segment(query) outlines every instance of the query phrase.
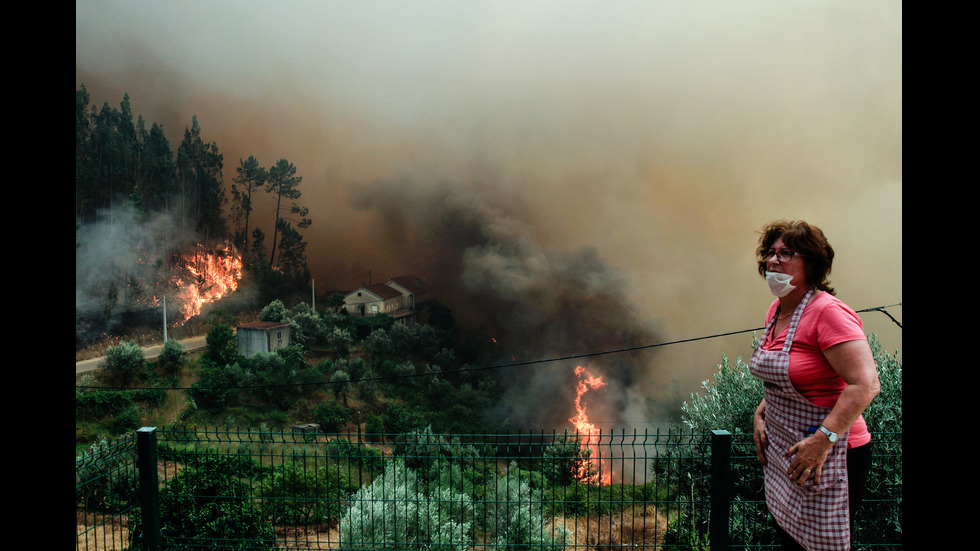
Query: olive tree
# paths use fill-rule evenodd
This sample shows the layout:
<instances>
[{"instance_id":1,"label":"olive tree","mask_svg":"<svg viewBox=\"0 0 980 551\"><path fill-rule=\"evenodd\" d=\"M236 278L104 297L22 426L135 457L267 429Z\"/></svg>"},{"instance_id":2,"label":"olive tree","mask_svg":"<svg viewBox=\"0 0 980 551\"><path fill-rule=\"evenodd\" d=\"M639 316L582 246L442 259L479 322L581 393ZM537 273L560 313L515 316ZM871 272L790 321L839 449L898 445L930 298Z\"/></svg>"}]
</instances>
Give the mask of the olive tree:
<instances>
[{"instance_id":1,"label":"olive tree","mask_svg":"<svg viewBox=\"0 0 980 551\"><path fill-rule=\"evenodd\" d=\"M182 346L178 341L172 340L167 340L164 344L157 360L158 364L163 367L165 371L173 376L177 376L186 364L187 362L186 354Z\"/></svg>"},{"instance_id":2,"label":"olive tree","mask_svg":"<svg viewBox=\"0 0 980 551\"><path fill-rule=\"evenodd\" d=\"M143 371L146 362L144 352L135 341L121 341L120 343L109 348L100 366L110 377L118 381L124 387L129 385Z\"/></svg>"}]
</instances>

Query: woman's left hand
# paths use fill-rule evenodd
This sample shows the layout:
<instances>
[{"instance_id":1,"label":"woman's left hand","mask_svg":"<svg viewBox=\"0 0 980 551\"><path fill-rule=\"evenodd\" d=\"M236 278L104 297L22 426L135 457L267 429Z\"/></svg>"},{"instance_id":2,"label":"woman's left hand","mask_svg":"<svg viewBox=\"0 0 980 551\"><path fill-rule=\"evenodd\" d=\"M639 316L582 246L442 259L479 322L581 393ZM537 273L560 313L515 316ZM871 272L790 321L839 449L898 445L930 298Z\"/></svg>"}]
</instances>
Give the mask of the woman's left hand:
<instances>
[{"instance_id":1,"label":"woman's left hand","mask_svg":"<svg viewBox=\"0 0 980 551\"><path fill-rule=\"evenodd\" d=\"M787 457L793 457L787 473L791 480L802 486L812 474L815 484L819 483L823 466L830 450L834 445L821 431L798 442L788 450Z\"/></svg>"}]
</instances>

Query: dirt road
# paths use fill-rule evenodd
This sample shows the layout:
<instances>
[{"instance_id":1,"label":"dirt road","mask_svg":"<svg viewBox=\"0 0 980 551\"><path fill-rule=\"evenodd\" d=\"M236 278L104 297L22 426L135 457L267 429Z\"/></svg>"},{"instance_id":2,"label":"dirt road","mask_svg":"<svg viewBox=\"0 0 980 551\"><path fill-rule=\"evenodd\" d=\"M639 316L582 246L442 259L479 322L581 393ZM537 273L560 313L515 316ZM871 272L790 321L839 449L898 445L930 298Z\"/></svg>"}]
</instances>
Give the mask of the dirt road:
<instances>
[{"instance_id":1,"label":"dirt road","mask_svg":"<svg viewBox=\"0 0 980 551\"><path fill-rule=\"evenodd\" d=\"M93 358L93 359L76 362L76 375L96 369L104 359L104 357ZM200 336L178 341L183 347L185 351L189 351L206 346L206 336ZM162 349L162 344L144 348L145 357L149 360L157 357L160 353Z\"/></svg>"}]
</instances>

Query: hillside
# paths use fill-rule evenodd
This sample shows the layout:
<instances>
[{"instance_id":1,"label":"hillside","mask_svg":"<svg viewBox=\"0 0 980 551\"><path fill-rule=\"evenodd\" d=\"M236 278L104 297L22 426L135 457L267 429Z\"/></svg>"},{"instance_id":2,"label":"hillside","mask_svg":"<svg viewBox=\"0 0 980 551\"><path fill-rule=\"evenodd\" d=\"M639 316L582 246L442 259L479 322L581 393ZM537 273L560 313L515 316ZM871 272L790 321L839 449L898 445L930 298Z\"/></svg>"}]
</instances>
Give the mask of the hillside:
<instances>
[{"instance_id":1,"label":"hillside","mask_svg":"<svg viewBox=\"0 0 980 551\"><path fill-rule=\"evenodd\" d=\"M85 446L100 435L110 435L145 426L182 424L287 427L293 424L316 422L329 431L396 432L432 425L434 430L465 432L488 429L494 422L488 414L499 397L499 385L491 374L467 371L467 358L473 359L473 349L452 332L423 324L409 329L378 316L371 331L357 331L357 323L368 323L328 312L315 325L316 337L298 337L305 345L295 345L276 354L244 359L226 347L217 352L204 348L186 353L186 365L174 376L155 359L149 359L127 391L119 392L119 383L101 369L76 376L76 383L85 387L76 394L76 445ZM77 353L77 357L93 356L124 340L134 340L141 344L155 344L147 332L142 339L138 334L107 340ZM211 329L233 340L234 332L228 324L211 323ZM289 312L296 327L304 326L302 305Z\"/></svg>"}]
</instances>

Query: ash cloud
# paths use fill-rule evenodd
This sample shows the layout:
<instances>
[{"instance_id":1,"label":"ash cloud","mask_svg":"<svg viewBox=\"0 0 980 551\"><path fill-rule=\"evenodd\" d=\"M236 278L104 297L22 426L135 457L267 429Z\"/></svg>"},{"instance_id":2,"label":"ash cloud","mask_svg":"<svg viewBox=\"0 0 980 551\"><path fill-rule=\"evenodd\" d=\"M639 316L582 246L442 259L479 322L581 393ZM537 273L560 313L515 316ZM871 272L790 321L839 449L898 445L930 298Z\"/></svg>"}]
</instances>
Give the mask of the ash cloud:
<instances>
[{"instance_id":1,"label":"ash cloud","mask_svg":"<svg viewBox=\"0 0 980 551\"><path fill-rule=\"evenodd\" d=\"M303 176L303 203L311 208L308 257L317 289L351 290L367 278L416 273L455 293L475 323L495 332L510 355L525 358L522 330L548 345L539 356L630 341L657 342L756 327L771 296L754 267L755 230L775 218L803 218L821 226L835 245L834 285L843 300L860 309L902 301L902 5L899 1L792 3L762 0L704 6L693 3L463 3L422 2L398 7L337 2L253 3L206 2L176 6L104 0L76 3L76 85L86 84L95 104L116 103L128 92L135 112L163 125L174 144L196 113L208 140L215 140L226 157L225 182L239 160L254 154L264 166L288 158ZM657 349L655 361L639 358L631 374L622 373L625 388L657 404L698 391L722 358L750 354L748 336L739 336ZM525 404L532 409L571 387L571 367L545 364L529 370ZM901 332L883 315L864 316L866 332L876 332L888 348L901 348ZM351 182L371 182L353 190L355 210L345 200ZM625 330L606 322L626 310ZM600 281L623 296L595 293ZM563 315L531 307L564 308Z\"/></svg>"}]
</instances>

